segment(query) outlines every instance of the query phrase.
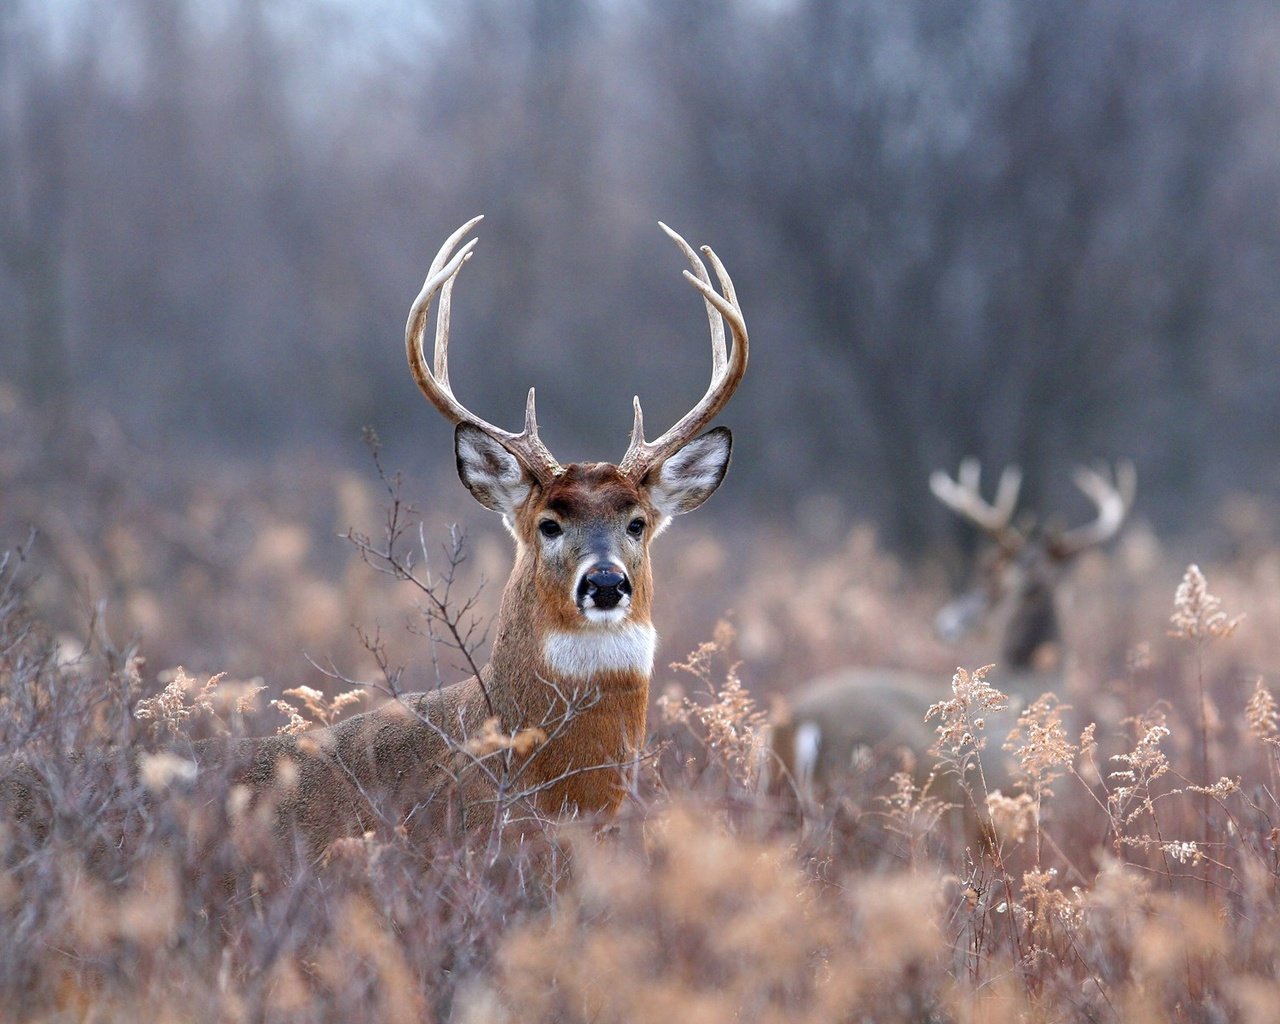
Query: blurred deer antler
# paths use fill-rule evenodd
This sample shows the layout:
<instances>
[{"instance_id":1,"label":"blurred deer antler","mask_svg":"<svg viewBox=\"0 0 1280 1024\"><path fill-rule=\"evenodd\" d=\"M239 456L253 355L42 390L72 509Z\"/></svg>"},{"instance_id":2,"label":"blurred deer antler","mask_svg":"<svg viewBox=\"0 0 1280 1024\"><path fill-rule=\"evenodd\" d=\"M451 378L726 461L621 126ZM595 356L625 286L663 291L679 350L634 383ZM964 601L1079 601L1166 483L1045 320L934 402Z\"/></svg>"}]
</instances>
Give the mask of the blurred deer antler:
<instances>
[{"instance_id":1,"label":"blurred deer antler","mask_svg":"<svg viewBox=\"0 0 1280 1024\"><path fill-rule=\"evenodd\" d=\"M930 477L929 482L932 492L942 503L992 536L1004 548L1016 547L1023 538L1011 523L1017 504L1022 478L1020 469L1014 465L1006 466L1001 473L994 504L988 503L980 494L981 463L978 459L971 457L962 460L955 481L942 471L935 471Z\"/></svg>"}]
</instances>

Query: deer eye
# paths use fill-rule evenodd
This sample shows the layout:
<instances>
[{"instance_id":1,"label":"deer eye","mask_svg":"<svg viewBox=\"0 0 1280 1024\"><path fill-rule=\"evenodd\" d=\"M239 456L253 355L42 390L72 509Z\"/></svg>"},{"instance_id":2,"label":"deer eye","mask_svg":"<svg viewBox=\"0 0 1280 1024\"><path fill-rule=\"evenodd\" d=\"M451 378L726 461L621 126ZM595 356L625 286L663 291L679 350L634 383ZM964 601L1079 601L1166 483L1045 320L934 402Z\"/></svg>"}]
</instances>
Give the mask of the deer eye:
<instances>
[{"instance_id":1,"label":"deer eye","mask_svg":"<svg viewBox=\"0 0 1280 1024\"><path fill-rule=\"evenodd\" d=\"M646 524L644 518L635 518L628 524L627 531L632 537L638 537L642 536Z\"/></svg>"},{"instance_id":2,"label":"deer eye","mask_svg":"<svg viewBox=\"0 0 1280 1024\"><path fill-rule=\"evenodd\" d=\"M553 520L545 519L539 522L538 528L541 534L547 538L554 538L560 536L563 531L559 523Z\"/></svg>"}]
</instances>

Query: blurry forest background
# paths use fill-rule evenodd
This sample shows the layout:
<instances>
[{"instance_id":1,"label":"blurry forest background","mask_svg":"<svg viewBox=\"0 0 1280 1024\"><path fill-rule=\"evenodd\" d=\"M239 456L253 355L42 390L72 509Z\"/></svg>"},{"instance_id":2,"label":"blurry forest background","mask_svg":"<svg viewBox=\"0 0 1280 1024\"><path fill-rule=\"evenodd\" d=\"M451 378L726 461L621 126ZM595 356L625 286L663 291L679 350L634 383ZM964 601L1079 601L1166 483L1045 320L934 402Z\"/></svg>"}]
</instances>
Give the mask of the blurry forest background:
<instances>
[{"instance_id":1,"label":"blurry forest background","mask_svg":"<svg viewBox=\"0 0 1280 1024\"><path fill-rule=\"evenodd\" d=\"M0 781L39 776L51 810L0 822L0 1020L542 1021L619 1020L1274 1022L1280 995L1280 344L1280 3L1255 0L0 0ZM482 663L512 541L456 480L450 428L417 392L404 363L403 321L442 240L479 212L479 246L455 290L451 381L464 404L513 429L535 384L544 439L562 461L621 457L638 393L655 434L697 401L711 371L706 316L657 220L718 251L733 275L752 336L751 369L720 421L735 430L734 463L719 494L655 543L657 657L645 769L607 843L547 821L530 842L419 848L391 826L333 844L316 873L268 838L274 796L252 809L227 774L200 770L201 789L178 791L192 739L295 729L298 706L327 721L335 694L364 685L362 707L468 673L428 596L375 573L348 530L379 547L395 494L415 505L399 556L422 540L440 594L457 521L465 554L447 603ZM1067 654L1018 759L1031 778L1017 799L958 782L1005 849L977 847L890 758L855 757L841 798L792 806L757 790L763 726L812 675L848 665L906 668L936 680L951 736L984 705L953 671L999 658L997 630L944 646L931 621L957 587L977 537L929 495L928 473L981 457L990 498L1001 465L1021 463L1025 510L1075 526L1097 512L1071 482L1077 462L1134 460L1138 501L1117 540L1078 559L1057 593ZM361 440L366 424L382 438L386 487ZM994 717L983 759L1002 756Z\"/></svg>"},{"instance_id":2,"label":"blurry forest background","mask_svg":"<svg viewBox=\"0 0 1280 1024\"><path fill-rule=\"evenodd\" d=\"M966 538L926 489L927 474L970 454L1026 467L1028 504L1078 522L1091 510L1069 481L1073 463L1130 456L1138 464L1139 514L1163 538L1189 537L1226 555L1242 529L1271 529L1280 488L1280 14L1270 0L1111 2L980 0L646 0L365 0L0 0L0 509L10 546L34 520L73 566L86 533L151 510L143 545L179 542L191 563L218 566L216 517L192 493L264 495L302 473L373 480L359 434L373 425L422 505L443 522L481 515L454 479L448 427L417 393L403 364L402 322L434 252L452 228L481 211L480 246L456 292L453 379L463 401L493 422L517 426L525 388L537 385L544 436L562 460L620 457L637 392L655 429L674 421L705 389L709 364L705 319L657 220L717 249L734 275L752 334L752 370L723 419L738 435L726 489L697 519L838 544L854 523L873 523L886 547L915 559ZM77 584L89 604L115 585L86 553ZM340 561L341 506L305 557ZM259 559L290 548L257 535Z\"/></svg>"}]
</instances>

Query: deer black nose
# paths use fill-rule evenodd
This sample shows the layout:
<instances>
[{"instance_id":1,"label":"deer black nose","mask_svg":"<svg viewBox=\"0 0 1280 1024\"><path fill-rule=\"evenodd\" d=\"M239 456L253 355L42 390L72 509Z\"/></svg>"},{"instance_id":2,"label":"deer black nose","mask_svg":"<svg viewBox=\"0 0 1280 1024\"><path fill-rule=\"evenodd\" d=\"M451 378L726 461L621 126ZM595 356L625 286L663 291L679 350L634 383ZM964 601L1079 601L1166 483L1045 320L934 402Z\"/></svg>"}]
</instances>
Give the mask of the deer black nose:
<instances>
[{"instance_id":1,"label":"deer black nose","mask_svg":"<svg viewBox=\"0 0 1280 1024\"><path fill-rule=\"evenodd\" d=\"M614 565L605 564L592 567L583 577L579 585L578 592L579 603L584 606L588 598L593 607L604 610L612 609L618 605L623 597L631 593L631 586L627 576Z\"/></svg>"}]
</instances>

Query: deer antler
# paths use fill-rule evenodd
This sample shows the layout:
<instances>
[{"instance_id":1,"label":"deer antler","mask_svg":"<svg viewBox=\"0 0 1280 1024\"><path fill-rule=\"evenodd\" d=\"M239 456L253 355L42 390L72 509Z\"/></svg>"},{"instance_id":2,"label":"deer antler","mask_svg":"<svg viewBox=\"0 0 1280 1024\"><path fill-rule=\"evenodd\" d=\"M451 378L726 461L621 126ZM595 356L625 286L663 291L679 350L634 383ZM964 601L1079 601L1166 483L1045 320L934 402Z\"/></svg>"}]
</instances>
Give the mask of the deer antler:
<instances>
[{"instance_id":1,"label":"deer antler","mask_svg":"<svg viewBox=\"0 0 1280 1024\"><path fill-rule=\"evenodd\" d=\"M483 218L479 215L462 225L443 244L433 261L422 289L411 307L406 328L407 357L413 377L424 394L451 423L467 423L479 428L505 448L544 486L562 472L562 468L538 436L535 407L535 390L530 388L527 400L524 430L519 433L505 431L475 416L456 399L449 384L448 358L451 294L455 278L463 265L471 258L477 239L471 239L455 254L453 250L460 240ZM438 291L440 295L434 351L434 370L427 364L424 351L424 338L432 300Z\"/></svg>"},{"instance_id":2,"label":"deer antler","mask_svg":"<svg viewBox=\"0 0 1280 1024\"><path fill-rule=\"evenodd\" d=\"M993 536L998 543L1007 548L1015 546L1021 538L1010 523L1016 507L1022 479L1020 468L1012 465L1005 467L1001 474L994 505L987 503L982 497L979 490L981 467L979 460L971 457L961 461L956 481L941 471L934 471L929 480L931 491L943 504Z\"/></svg>"},{"instance_id":3,"label":"deer antler","mask_svg":"<svg viewBox=\"0 0 1280 1024\"><path fill-rule=\"evenodd\" d=\"M748 334L732 281L720 260L709 246L703 246L702 251L712 263L724 295L713 289L705 264L680 235L661 222L659 226L675 243L690 262L693 272L684 271L684 276L703 295L710 328L712 351L712 371L710 384L702 399L671 428L652 442L645 441L642 410L638 396L633 400L634 420L629 447L619 465L621 471L637 481L687 443L715 417L729 400L742 379L748 361ZM733 336L732 353L726 351L725 320L729 323Z\"/></svg>"},{"instance_id":4,"label":"deer antler","mask_svg":"<svg viewBox=\"0 0 1280 1024\"><path fill-rule=\"evenodd\" d=\"M1076 469L1073 477L1077 486L1098 507L1098 514L1092 522L1065 532L1053 542L1053 553L1061 558L1073 556L1089 547L1104 543L1118 532L1132 505L1136 490L1136 470L1131 462L1123 461L1117 464L1113 473L1104 467L1096 470L1081 466Z\"/></svg>"}]
</instances>

